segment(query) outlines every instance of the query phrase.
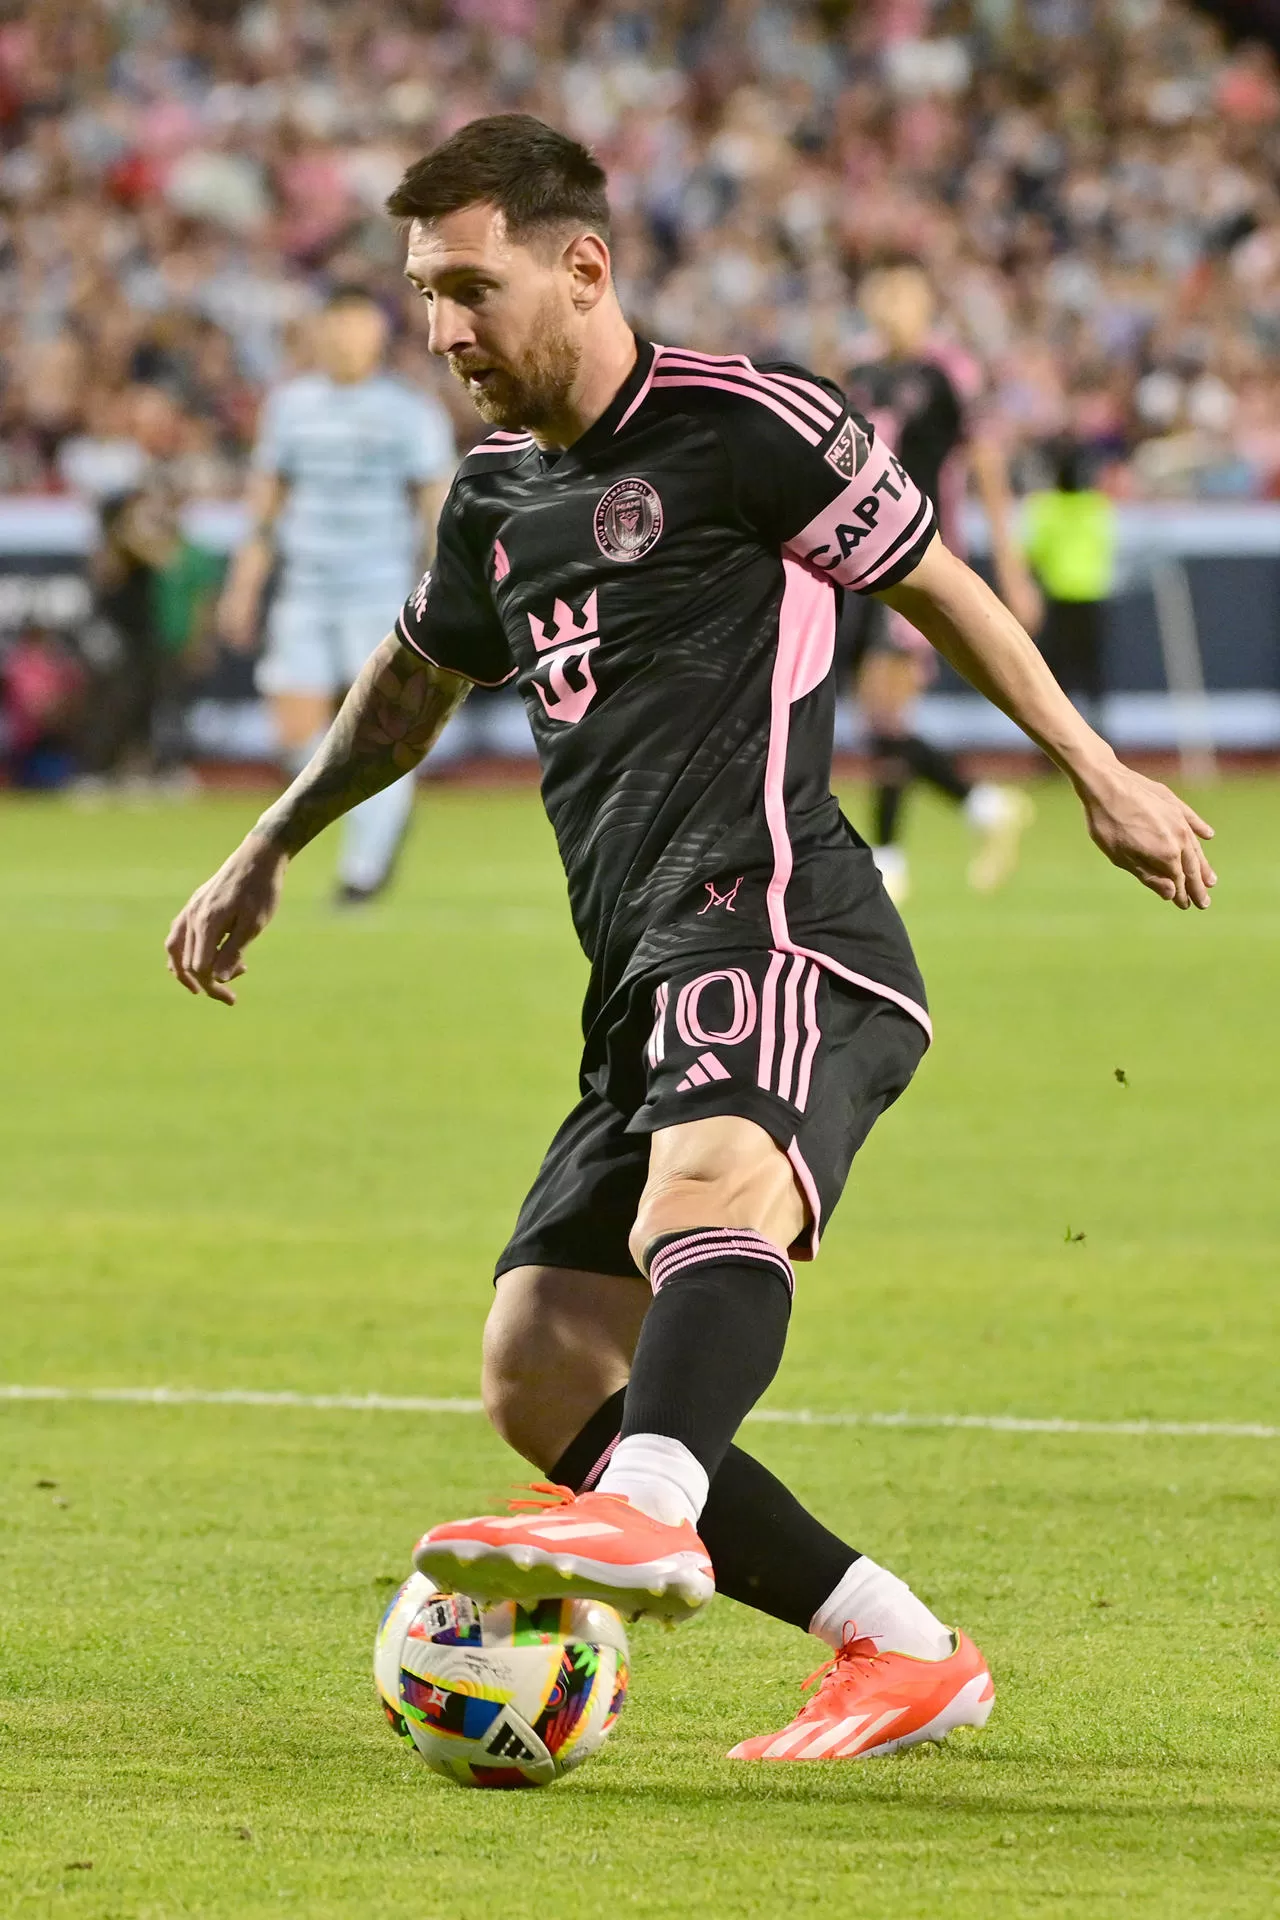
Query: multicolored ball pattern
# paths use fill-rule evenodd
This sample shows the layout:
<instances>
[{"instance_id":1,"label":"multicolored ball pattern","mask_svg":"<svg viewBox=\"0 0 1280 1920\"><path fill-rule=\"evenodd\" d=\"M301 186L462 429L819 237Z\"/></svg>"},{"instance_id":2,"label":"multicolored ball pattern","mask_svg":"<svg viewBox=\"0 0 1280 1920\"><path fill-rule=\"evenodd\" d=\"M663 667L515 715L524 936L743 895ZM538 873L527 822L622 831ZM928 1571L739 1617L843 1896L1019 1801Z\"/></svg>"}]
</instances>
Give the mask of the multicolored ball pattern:
<instances>
[{"instance_id":1,"label":"multicolored ball pattern","mask_svg":"<svg viewBox=\"0 0 1280 1920\"><path fill-rule=\"evenodd\" d=\"M433 1770L462 1785L486 1788L518 1788L549 1785L598 1751L616 1724L627 1695L629 1653L622 1618L605 1604L581 1600L547 1601L529 1609L510 1602L482 1607L464 1596L440 1593L429 1579L415 1572L392 1597L375 1642L374 1674L383 1709L395 1734L409 1742Z\"/></svg>"}]
</instances>

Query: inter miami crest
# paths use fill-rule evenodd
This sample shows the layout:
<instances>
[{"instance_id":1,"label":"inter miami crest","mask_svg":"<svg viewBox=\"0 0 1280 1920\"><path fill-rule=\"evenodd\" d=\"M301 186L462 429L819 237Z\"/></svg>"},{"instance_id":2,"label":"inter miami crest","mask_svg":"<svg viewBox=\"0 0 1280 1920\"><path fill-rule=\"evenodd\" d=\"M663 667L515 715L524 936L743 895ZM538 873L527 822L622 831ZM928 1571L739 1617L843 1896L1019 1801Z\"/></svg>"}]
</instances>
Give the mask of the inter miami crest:
<instances>
[{"instance_id":1,"label":"inter miami crest","mask_svg":"<svg viewBox=\"0 0 1280 1920\"><path fill-rule=\"evenodd\" d=\"M630 562L639 559L654 547L663 530L663 510L657 491L645 480L633 477L619 481L609 488L598 503L594 518L594 533L600 551L613 561Z\"/></svg>"},{"instance_id":2,"label":"inter miami crest","mask_svg":"<svg viewBox=\"0 0 1280 1920\"><path fill-rule=\"evenodd\" d=\"M869 442L867 436L851 420L847 419L825 456L826 461L843 477L851 480L864 464L869 454Z\"/></svg>"}]
</instances>

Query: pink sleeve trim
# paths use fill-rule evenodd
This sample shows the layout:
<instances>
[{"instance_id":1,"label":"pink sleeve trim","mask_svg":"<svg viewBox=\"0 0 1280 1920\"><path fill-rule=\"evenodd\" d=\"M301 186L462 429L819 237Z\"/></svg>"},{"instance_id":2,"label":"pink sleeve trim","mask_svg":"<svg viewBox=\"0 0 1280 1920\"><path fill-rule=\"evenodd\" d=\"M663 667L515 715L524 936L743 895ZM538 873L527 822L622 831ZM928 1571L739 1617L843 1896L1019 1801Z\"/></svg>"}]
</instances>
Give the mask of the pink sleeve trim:
<instances>
[{"instance_id":1,"label":"pink sleeve trim","mask_svg":"<svg viewBox=\"0 0 1280 1920\"><path fill-rule=\"evenodd\" d=\"M427 651L423 645L409 634L404 624L402 616L397 616L396 631L399 638L422 659L439 670L467 680L475 685L490 689L500 687L508 683L518 671L518 666L513 666L509 672L499 680L484 680L459 668L447 665L434 659Z\"/></svg>"}]
</instances>

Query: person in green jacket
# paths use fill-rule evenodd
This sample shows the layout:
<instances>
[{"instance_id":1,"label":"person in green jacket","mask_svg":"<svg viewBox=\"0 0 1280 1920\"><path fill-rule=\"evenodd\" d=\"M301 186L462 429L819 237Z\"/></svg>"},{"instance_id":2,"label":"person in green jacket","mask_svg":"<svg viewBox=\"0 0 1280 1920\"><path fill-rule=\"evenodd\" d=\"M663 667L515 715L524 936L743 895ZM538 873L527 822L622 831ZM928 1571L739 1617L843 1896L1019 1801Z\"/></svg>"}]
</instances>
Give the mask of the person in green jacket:
<instances>
[{"instance_id":1,"label":"person in green jacket","mask_svg":"<svg viewBox=\"0 0 1280 1920\"><path fill-rule=\"evenodd\" d=\"M1025 554L1045 598L1045 615L1037 638L1041 650L1060 684L1083 704L1093 725L1098 726L1104 689L1103 651L1104 609L1113 589L1117 538L1116 507L1108 495L1086 484L1085 460L1079 447L1065 442L1055 450L1055 487L1028 495L1024 508L1023 543Z\"/></svg>"}]
</instances>

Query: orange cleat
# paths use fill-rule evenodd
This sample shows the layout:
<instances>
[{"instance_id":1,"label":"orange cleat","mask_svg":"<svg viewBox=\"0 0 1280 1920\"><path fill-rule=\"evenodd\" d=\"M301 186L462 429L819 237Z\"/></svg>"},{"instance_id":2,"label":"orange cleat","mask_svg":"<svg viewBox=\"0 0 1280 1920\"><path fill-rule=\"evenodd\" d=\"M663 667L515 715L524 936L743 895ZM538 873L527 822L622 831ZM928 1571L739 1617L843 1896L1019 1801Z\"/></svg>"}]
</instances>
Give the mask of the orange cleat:
<instances>
[{"instance_id":1,"label":"orange cleat","mask_svg":"<svg viewBox=\"0 0 1280 1920\"><path fill-rule=\"evenodd\" d=\"M581 1495L549 1483L535 1483L531 1490L549 1499L511 1502L512 1508L531 1509L508 1517L480 1517L435 1527L420 1539L413 1553L413 1565L443 1588L481 1601L512 1600L520 1603L573 1597L601 1600L630 1616L653 1615L673 1621L687 1618L714 1595L712 1562L692 1524L673 1526L654 1521L624 1497L593 1492Z\"/></svg>"},{"instance_id":2,"label":"orange cleat","mask_svg":"<svg viewBox=\"0 0 1280 1920\"><path fill-rule=\"evenodd\" d=\"M727 1757L748 1760L789 1761L862 1758L883 1755L926 1741L939 1742L958 1726L985 1726L994 1702L994 1687L982 1655L964 1633L956 1633L953 1653L941 1660L929 1661L895 1652L878 1652L872 1639L850 1640L804 1684L822 1679L818 1690L790 1725L777 1733L751 1737L735 1747Z\"/></svg>"}]
</instances>

